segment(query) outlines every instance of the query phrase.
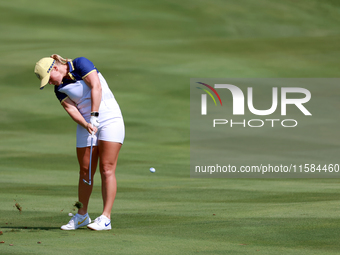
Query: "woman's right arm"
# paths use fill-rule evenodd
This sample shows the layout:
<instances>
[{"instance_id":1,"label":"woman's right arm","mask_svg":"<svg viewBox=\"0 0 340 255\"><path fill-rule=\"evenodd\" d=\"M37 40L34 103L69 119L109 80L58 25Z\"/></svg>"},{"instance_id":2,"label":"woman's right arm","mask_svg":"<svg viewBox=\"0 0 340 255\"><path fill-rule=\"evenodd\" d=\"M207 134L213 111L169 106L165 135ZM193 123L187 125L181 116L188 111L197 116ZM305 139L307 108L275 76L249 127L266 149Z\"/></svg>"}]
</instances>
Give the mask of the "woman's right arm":
<instances>
[{"instance_id":1,"label":"woman's right arm","mask_svg":"<svg viewBox=\"0 0 340 255\"><path fill-rule=\"evenodd\" d=\"M70 98L66 98L61 104L64 108L66 111L75 122L87 129L89 133L96 132L97 132L97 128L92 126L90 123L86 122L86 121L79 111L75 104Z\"/></svg>"}]
</instances>

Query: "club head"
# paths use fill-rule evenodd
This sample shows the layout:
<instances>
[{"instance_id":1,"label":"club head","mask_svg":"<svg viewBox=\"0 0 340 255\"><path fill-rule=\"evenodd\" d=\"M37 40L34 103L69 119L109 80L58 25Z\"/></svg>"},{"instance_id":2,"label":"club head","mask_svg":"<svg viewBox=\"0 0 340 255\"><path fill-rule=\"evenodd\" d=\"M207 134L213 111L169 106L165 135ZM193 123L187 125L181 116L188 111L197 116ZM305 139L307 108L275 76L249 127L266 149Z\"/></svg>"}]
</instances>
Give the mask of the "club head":
<instances>
[{"instance_id":1,"label":"club head","mask_svg":"<svg viewBox=\"0 0 340 255\"><path fill-rule=\"evenodd\" d=\"M84 178L83 181L83 182L88 185L90 186L91 185L91 181L87 182Z\"/></svg>"}]
</instances>

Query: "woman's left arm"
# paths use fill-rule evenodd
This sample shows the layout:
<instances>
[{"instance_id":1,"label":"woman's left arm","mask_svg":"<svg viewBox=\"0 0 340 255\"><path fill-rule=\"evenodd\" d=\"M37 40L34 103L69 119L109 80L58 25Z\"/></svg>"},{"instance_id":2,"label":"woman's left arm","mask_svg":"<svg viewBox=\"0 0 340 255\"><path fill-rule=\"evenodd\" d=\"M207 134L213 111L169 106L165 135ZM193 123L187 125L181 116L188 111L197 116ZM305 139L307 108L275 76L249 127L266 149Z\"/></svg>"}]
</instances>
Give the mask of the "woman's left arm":
<instances>
[{"instance_id":1,"label":"woman's left arm","mask_svg":"<svg viewBox=\"0 0 340 255\"><path fill-rule=\"evenodd\" d=\"M84 78L85 83L91 88L91 112L99 112L100 102L101 104L102 93L102 89L98 74L97 73L96 71L89 74L89 75Z\"/></svg>"}]
</instances>

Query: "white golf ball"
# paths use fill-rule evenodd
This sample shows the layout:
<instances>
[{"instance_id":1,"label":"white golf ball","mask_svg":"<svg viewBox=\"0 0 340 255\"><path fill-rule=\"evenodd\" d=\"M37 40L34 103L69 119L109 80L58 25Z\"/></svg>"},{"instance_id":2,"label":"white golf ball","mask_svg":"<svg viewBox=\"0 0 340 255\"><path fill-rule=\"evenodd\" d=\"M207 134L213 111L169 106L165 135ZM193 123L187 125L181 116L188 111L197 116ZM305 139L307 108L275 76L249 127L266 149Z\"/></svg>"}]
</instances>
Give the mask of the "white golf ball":
<instances>
[{"instance_id":1,"label":"white golf ball","mask_svg":"<svg viewBox=\"0 0 340 255\"><path fill-rule=\"evenodd\" d=\"M71 213L67 214L71 217L75 216Z\"/></svg>"},{"instance_id":2,"label":"white golf ball","mask_svg":"<svg viewBox=\"0 0 340 255\"><path fill-rule=\"evenodd\" d=\"M155 167L154 169L153 167L149 169L151 173L155 173L156 169L155 171Z\"/></svg>"}]
</instances>

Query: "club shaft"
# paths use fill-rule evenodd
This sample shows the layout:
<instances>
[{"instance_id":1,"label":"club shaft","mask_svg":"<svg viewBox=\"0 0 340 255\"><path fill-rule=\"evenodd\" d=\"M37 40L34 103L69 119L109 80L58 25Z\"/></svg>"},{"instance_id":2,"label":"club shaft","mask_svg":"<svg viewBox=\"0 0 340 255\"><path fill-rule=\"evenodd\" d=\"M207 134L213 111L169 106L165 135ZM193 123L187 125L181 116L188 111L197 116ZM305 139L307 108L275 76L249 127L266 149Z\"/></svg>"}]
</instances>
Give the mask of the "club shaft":
<instances>
[{"instance_id":1,"label":"club shaft","mask_svg":"<svg viewBox=\"0 0 340 255\"><path fill-rule=\"evenodd\" d=\"M91 174L92 162L92 158L93 142L93 134L91 137L91 142L90 155L89 170L89 183L91 186L91 179L92 181Z\"/></svg>"},{"instance_id":2,"label":"club shaft","mask_svg":"<svg viewBox=\"0 0 340 255\"><path fill-rule=\"evenodd\" d=\"M92 177L91 171L92 163L92 158L93 142L94 134L92 134L91 137L91 141L90 154L89 169L89 176L88 180L90 181L85 181L87 180L83 179L83 182L87 184L87 185L91 185L92 183L92 179L91 181Z\"/></svg>"}]
</instances>

